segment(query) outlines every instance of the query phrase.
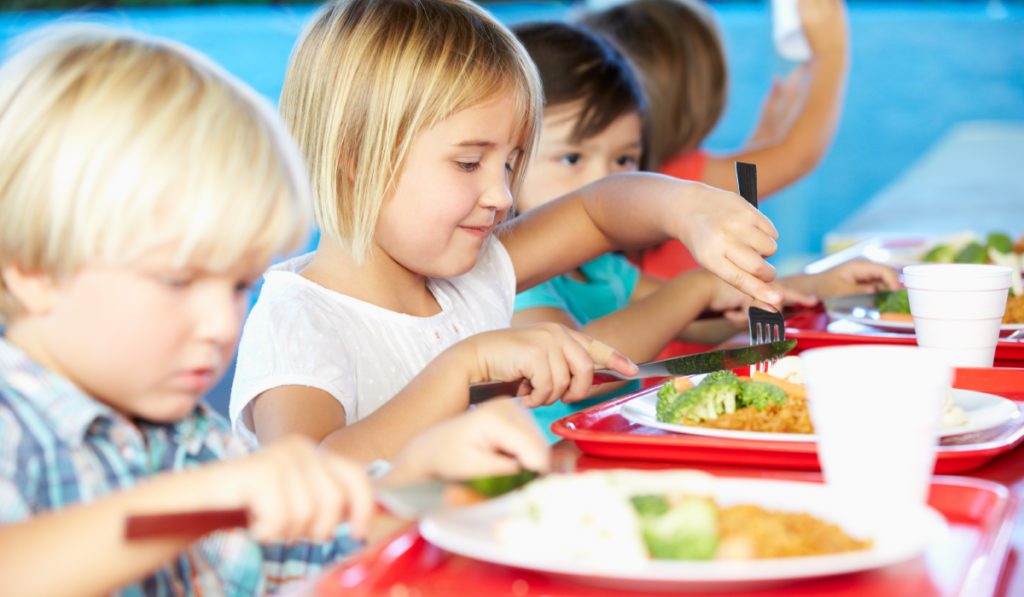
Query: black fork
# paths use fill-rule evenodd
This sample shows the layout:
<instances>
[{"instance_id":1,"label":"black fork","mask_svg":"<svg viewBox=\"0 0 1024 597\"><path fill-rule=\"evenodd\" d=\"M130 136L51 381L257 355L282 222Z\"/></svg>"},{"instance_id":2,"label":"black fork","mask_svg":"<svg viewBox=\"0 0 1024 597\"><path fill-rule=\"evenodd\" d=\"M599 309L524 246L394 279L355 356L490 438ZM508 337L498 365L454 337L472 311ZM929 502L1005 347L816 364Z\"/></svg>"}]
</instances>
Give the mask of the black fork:
<instances>
[{"instance_id":1,"label":"black fork","mask_svg":"<svg viewBox=\"0 0 1024 597\"><path fill-rule=\"evenodd\" d=\"M752 305L748 309L748 328L751 345L755 345L785 340L785 321L781 313L771 309ZM754 207L758 208L757 180L756 165L750 163L736 162L735 167L739 194ZM756 364L756 370L767 369L768 363Z\"/></svg>"}]
</instances>

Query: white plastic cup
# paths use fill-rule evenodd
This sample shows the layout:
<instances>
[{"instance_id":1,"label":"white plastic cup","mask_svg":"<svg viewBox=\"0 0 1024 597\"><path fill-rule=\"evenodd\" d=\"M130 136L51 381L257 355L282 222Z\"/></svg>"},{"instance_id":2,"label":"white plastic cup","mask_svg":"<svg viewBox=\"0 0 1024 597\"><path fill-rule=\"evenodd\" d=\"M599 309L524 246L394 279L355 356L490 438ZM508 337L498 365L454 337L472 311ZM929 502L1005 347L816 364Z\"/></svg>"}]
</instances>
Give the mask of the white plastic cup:
<instances>
[{"instance_id":1,"label":"white plastic cup","mask_svg":"<svg viewBox=\"0 0 1024 597\"><path fill-rule=\"evenodd\" d=\"M1010 267L974 264L924 264L908 266L903 269L904 283L907 289L918 345L927 350L935 357L959 367L992 367L994 356L1013 273Z\"/></svg>"},{"instance_id":2,"label":"white plastic cup","mask_svg":"<svg viewBox=\"0 0 1024 597\"><path fill-rule=\"evenodd\" d=\"M847 345L809 350L801 354L808 393L808 404L817 439L818 457L825 480L834 496L850 513L846 522L865 531L878 524L891 522L907 509L920 508L926 501L933 469L944 403L952 381L952 369L946 362L936 359L918 347L886 345Z\"/></svg>"},{"instance_id":3,"label":"white plastic cup","mask_svg":"<svg viewBox=\"0 0 1024 597\"><path fill-rule=\"evenodd\" d=\"M804 33L798 6L798 0L772 0L773 41L779 55L792 62L803 62L809 60L812 54L811 49Z\"/></svg>"}]
</instances>

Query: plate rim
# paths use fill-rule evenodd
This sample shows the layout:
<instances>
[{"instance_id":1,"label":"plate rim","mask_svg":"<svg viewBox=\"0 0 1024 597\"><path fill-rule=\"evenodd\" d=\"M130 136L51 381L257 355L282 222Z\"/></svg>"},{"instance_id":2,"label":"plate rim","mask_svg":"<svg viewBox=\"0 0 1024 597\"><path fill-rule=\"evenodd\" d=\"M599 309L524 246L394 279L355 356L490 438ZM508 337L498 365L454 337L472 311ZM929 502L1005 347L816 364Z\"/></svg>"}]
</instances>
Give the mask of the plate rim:
<instances>
[{"instance_id":1,"label":"plate rim","mask_svg":"<svg viewBox=\"0 0 1024 597\"><path fill-rule=\"evenodd\" d=\"M816 443L817 434L778 433L770 432L720 429L696 426L679 425L657 421L649 421L647 417L633 413L631 407L641 401L657 400L657 394L652 392L639 395L623 404L620 409L621 415L632 423L652 428L679 434L739 440L802 443ZM952 388L954 395L959 394L983 396L988 400L994 399L994 408L1007 408L1009 417L993 425L977 428L949 428L940 432L939 438L942 439L991 430L1006 424L1022 416L1020 410L1013 400L991 393L959 388Z\"/></svg>"},{"instance_id":2,"label":"plate rim","mask_svg":"<svg viewBox=\"0 0 1024 597\"><path fill-rule=\"evenodd\" d=\"M913 547L884 551L873 548L865 551L802 557L715 561L664 561L650 560L635 568L610 569L605 562L593 563L567 562L525 558L513 554L501 553L497 559L485 552L481 554L465 544L452 544L444 534L443 524L436 521L445 511L429 515L418 522L418 531L425 540L442 549L475 560L547 574L584 578L610 583L623 581L680 585L702 584L775 583L874 570L904 562L919 556L939 532L948 533L949 524L943 515L927 504L922 504L913 514L920 517L922 526L927 525L927 537L919 538ZM828 492L825 483L771 479L715 477L715 487L721 484L745 486L752 485L787 486L797 491ZM469 508L496 507L515 499L519 492ZM779 508L758 500L760 495L753 486L748 492L752 503L772 508ZM879 540L877 533L872 539Z\"/></svg>"}]
</instances>

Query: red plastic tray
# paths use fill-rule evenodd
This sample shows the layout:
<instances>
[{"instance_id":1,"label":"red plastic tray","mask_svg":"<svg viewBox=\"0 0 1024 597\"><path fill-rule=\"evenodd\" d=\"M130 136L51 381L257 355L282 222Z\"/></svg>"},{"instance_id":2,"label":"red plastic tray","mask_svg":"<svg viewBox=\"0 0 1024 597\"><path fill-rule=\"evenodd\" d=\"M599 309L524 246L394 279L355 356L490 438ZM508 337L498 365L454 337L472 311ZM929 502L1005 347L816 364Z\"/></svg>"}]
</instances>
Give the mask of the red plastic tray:
<instances>
[{"instance_id":1,"label":"red plastic tray","mask_svg":"<svg viewBox=\"0 0 1024 597\"><path fill-rule=\"evenodd\" d=\"M786 338L798 340L794 355L804 350L827 346L850 344L898 344L913 345L917 343L914 334L904 333L888 332L849 321L832 321L823 310L799 312L786 319ZM995 367L1018 367L1024 365L1024 342L1012 341L999 341L997 345L995 355Z\"/></svg>"},{"instance_id":2,"label":"red plastic tray","mask_svg":"<svg viewBox=\"0 0 1024 597\"><path fill-rule=\"evenodd\" d=\"M641 396L656 392L658 388L651 388L597 405L557 421L550 427L554 433L574 442L584 454L607 458L667 461L732 466L748 466L819 470L815 443L730 439L673 433L634 424L621 415L621 408L626 402ZM943 439L937 454L935 472L941 474L970 471L1024 442L1024 416L1015 422L993 429ZM1013 400L1024 401L1024 369L962 369L957 372L955 387L998 394ZM1017 406L1024 411L1024 403Z\"/></svg>"},{"instance_id":3,"label":"red plastic tray","mask_svg":"<svg viewBox=\"0 0 1024 597\"><path fill-rule=\"evenodd\" d=\"M923 557L901 564L873 571L802 581L752 593L727 593L731 595L756 595L760 597L828 595L851 596L876 595L990 595L997 587L1019 503L1003 485L974 479L937 477L933 482L929 502L948 519L952 531L944 540L931 545ZM409 530L327 572L311 588L319 596L413 595L418 596L450 595L485 596L516 595L577 596L648 595L632 591L628 593L577 584L544 576L538 573L490 564L455 555L429 544L414 530Z\"/></svg>"}]
</instances>

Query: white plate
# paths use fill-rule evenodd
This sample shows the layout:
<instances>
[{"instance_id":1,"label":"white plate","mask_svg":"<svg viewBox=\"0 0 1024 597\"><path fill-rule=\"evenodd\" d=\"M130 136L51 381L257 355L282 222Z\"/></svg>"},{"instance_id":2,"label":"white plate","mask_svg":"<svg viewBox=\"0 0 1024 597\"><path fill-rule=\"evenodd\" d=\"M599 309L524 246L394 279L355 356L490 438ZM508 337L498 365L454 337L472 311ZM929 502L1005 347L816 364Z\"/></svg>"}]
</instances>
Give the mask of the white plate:
<instances>
[{"instance_id":1,"label":"white plate","mask_svg":"<svg viewBox=\"0 0 1024 597\"><path fill-rule=\"evenodd\" d=\"M622 408L621 413L628 420L633 423L672 432L733 439L798 442L816 442L815 434L781 433L720 429L697 426L666 423L657 420L656 412L657 398L656 392L651 392L628 402ZM1013 401L991 394L967 390L953 389L953 403L964 410L968 420L965 425L941 429L940 437L947 437L980 431L1000 426L1021 416L1020 411Z\"/></svg>"},{"instance_id":2,"label":"white plate","mask_svg":"<svg viewBox=\"0 0 1024 597\"><path fill-rule=\"evenodd\" d=\"M522 507L522 495L519 491L474 507L443 510L420 521L420 534L434 545L462 556L506 566L532 570L586 584L631 590L740 590L810 578L876 569L909 560L921 554L929 543L942 538L949 530L941 514L923 505L904 512L871 513L872 522L860 521L860 534L852 530L859 524L849 520L849 508L841 508L831 497L826 486L815 483L720 478L715 480L713 494L721 505L756 504L769 509L808 513L838 524L856 537L873 539L873 546L867 550L833 555L736 561L650 561L628 563L591 562L554 556L543 549L516 551L496 539L496 525ZM891 523L898 516L899 524Z\"/></svg>"},{"instance_id":3,"label":"white plate","mask_svg":"<svg viewBox=\"0 0 1024 597\"><path fill-rule=\"evenodd\" d=\"M915 328L913 321L882 320L874 302L874 295L870 294L844 296L826 299L824 306L829 317L833 320L846 320L879 329L890 331L913 333ZM1024 328L1024 324L1002 324L1000 328L1002 333L1007 334Z\"/></svg>"}]
</instances>

